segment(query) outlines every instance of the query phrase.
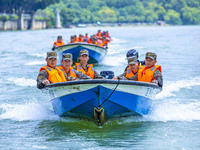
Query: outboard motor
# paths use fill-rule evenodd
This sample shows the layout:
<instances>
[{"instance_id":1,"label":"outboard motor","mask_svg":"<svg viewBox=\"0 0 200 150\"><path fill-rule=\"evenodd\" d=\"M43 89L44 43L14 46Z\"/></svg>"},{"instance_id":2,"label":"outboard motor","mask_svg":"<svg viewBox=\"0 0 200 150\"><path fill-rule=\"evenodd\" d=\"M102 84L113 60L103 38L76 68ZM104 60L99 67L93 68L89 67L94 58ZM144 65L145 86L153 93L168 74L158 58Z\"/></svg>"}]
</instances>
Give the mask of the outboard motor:
<instances>
[{"instance_id":1,"label":"outboard motor","mask_svg":"<svg viewBox=\"0 0 200 150\"><path fill-rule=\"evenodd\" d=\"M112 79L114 76L114 72L112 71L102 71L101 70L100 75L107 79Z\"/></svg>"}]
</instances>

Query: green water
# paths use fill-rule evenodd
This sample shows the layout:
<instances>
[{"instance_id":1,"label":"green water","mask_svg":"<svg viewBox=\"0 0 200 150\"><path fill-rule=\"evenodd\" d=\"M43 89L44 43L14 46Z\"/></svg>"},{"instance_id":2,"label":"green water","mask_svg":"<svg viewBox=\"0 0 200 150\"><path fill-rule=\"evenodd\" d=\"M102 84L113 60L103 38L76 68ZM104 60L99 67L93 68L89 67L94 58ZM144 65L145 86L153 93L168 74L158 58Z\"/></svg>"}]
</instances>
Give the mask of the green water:
<instances>
[{"instance_id":1,"label":"green water","mask_svg":"<svg viewBox=\"0 0 200 150\"><path fill-rule=\"evenodd\" d=\"M49 97L36 88L36 78L40 69L45 63L46 52L51 50L53 43L56 39L57 35L62 35L66 44L69 40L70 35L79 34L94 34L100 28L65 29L38 30L36 31L20 31L0 32L0 60L1 60L0 83L0 149L102 149L168 149L187 150L200 149L200 55L200 26L178 26L174 27L117 27L101 28L103 30L109 30L113 40L109 45L108 54L100 64L94 67L98 72L105 70L113 70L117 76L122 73L127 64L125 57L127 51L133 48L139 51L140 55L140 60L144 60L144 56L147 51L153 51L157 53L158 57L158 64L162 66L164 81L163 91L156 96L151 110L147 116L137 118L133 117L122 118L117 120L112 120L108 122L102 127L97 127L94 123L84 120L58 117L53 111L49 101Z\"/></svg>"}]
</instances>

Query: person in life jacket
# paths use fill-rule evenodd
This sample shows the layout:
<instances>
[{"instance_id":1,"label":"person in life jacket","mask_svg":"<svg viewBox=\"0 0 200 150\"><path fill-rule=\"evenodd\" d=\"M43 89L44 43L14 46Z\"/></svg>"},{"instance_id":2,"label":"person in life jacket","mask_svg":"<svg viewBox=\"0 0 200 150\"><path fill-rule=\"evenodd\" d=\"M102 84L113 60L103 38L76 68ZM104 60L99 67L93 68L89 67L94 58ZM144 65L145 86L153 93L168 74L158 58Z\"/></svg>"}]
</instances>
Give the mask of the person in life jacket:
<instances>
[{"instance_id":1,"label":"person in life jacket","mask_svg":"<svg viewBox=\"0 0 200 150\"><path fill-rule=\"evenodd\" d=\"M99 44L99 46L106 48L108 48L108 42L107 42L105 37L102 37L102 43Z\"/></svg>"},{"instance_id":2,"label":"person in life jacket","mask_svg":"<svg viewBox=\"0 0 200 150\"><path fill-rule=\"evenodd\" d=\"M85 36L83 38L83 42L88 42L90 39L87 32L86 34L85 32Z\"/></svg>"},{"instance_id":3,"label":"person in life jacket","mask_svg":"<svg viewBox=\"0 0 200 150\"><path fill-rule=\"evenodd\" d=\"M73 62L73 58L72 54L68 53L63 53L62 58L62 62L61 60L62 65L60 66L59 67L60 70L63 71L63 72L65 76L67 81L70 81L82 79L91 79L91 78L80 71L78 71L74 69L73 68L72 66Z\"/></svg>"},{"instance_id":4,"label":"person in life jacket","mask_svg":"<svg viewBox=\"0 0 200 150\"><path fill-rule=\"evenodd\" d=\"M145 65L140 68L137 75L138 81L153 83L158 84L158 86L162 87L163 86L163 82L161 66L157 65L155 65L157 61L157 57L156 53L151 52L147 52L146 54L145 61Z\"/></svg>"},{"instance_id":5,"label":"person in life jacket","mask_svg":"<svg viewBox=\"0 0 200 150\"><path fill-rule=\"evenodd\" d=\"M137 58L138 59L139 57L139 53L134 49L129 50L126 54L126 59L130 58L128 57L136 56ZM140 61L138 60L138 61L139 65L140 66L145 65L145 61ZM124 71L126 71L128 67L129 66L127 66Z\"/></svg>"},{"instance_id":6,"label":"person in life jacket","mask_svg":"<svg viewBox=\"0 0 200 150\"><path fill-rule=\"evenodd\" d=\"M62 36L58 36L57 39L57 41L55 41L52 49L53 50L57 47L64 45L65 45L63 41Z\"/></svg>"},{"instance_id":7,"label":"person in life jacket","mask_svg":"<svg viewBox=\"0 0 200 150\"><path fill-rule=\"evenodd\" d=\"M137 81L137 76L136 76L139 69L139 64L136 56L132 56L128 58L128 67L124 72L124 73L120 75L113 78L113 80L121 79L122 80L132 80Z\"/></svg>"},{"instance_id":8,"label":"person in life jacket","mask_svg":"<svg viewBox=\"0 0 200 150\"><path fill-rule=\"evenodd\" d=\"M74 37L74 43L80 42L79 41L79 40L77 36L75 34Z\"/></svg>"},{"instance_id":9,"label":"person in life jacket","mask_svg":"<svg viewBox=\"0 0 200 150\"><path fill-rule=\"evenodd\" d=\"M93 36L90 38L91 43L90 41L90 44L93 44L98 45L98 44Z\"/></svg>"},{"instance_id":10,"label":"person in life jacket","mask_svg":"<svg viewBox=\"0 0 200 150\"><path fill-rule=\"evenodd\" d=\"M101 79L104 77L100 75L94 70L93 64L88 64L89 57L89 53L88 50L83 49L83 50L80 51L80 55L79 60L80 58L80 63L75 63L74 69L78 70L76 71L81 71L83 73L87 75L93 79Z\"/></svg>"},{"instance_id":11,"label":"person in life jacket","mask_svg":"<svg viewBox=\"0 0 200 150\"><path fill-rule=\"evenodd\" d=\"M72 37L71 35L70 40L71 41L67 43L69 44L74 43L75 40L73 35Z\"/></svg>"},{"instance_id":12,"label":"person in life jacket","mask_svg":"<svg viewBox=\"0 0 200 150\"><path fill-rule=\"evenodd\" d=\"M46 60L47 64L46 66L41 67L39 74L37 78L37 88L42 89L40 88L44 88L44 86L52 83L62 82L66 82L66 79L64 74L57 66L56 68L57 62L57 54L58 53L50 51L52 52L47 52L47 56L45 60Z\"/></svg>"},{"instance_id":13,"label":"person in life jacket","mask_svg":"<svg viewBox=\"0 0 200 150\"><path fill-rule=\"evenodd\" d=\"M97 35L101 37L102 35L102 33L100 29L99 29L96 35L99 34Z\"/></svg>"},{"instance_id":14,"label":"person in life jacket","mask_svg":"<svg viewBox=\"0 0 200 150\"><path fill-rule=\"evenodd\" d=\"M79 33L78 42L83 42L83 36L80 34Z\"/></svg>"}]
</instances>

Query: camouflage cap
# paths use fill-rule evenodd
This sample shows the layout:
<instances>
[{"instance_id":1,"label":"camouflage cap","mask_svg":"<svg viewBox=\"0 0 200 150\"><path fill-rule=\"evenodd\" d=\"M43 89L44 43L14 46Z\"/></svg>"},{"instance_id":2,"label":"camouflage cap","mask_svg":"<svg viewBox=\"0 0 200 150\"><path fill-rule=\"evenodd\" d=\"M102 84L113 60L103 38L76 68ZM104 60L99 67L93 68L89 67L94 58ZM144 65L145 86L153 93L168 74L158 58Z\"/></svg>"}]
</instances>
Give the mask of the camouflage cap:
<instances>
[{"instance_id":1,"label":"camouflage cap","mask_svg":"<svg viewBox=\"0 0 200 150\"><path fill-rule=\"evenodd\" d=\"M62 39L62 36L58 36L57 39Z\"/></svg>"},{"instance_id":2,"label":"camouflage cap","mask_svg":"<svg viewBox=\"0 0 200 150\"><path fill-rule=\"evenodd\" d=\"M137 57L135 56L130 56L132 57L128 57L128 64L136 64L137 62Z\"/></svg>"},{"instance_id":3,"label":"camouflage cap","mask_svg":"<svg viewBox=\"0 0 200 150\"><path fill-rule=\"evenodd\" d=\"M71 60L73 59L73 58L72 54L68 53L63 53L62 58L62 60L68 60L66 59Z\"/></svg>"},{"instance_id":4,"label":"camouflage cap","mask_svg":"<svg viewBox=\"0 0 200 150\"><path fill-rule=\"evenodd\" d=\"M152 52L148 52L147 51L145 59L146 58L148 58L155 59L155 61L157 57L156 53Z\"/></svg>"},{"instance_id":5,"label":"camouflage cap","mask_svg":"<svg viewBox=\"0 0 200 150\"><path fill-rule=\"evenodd\" d=\"M84 49L80 51L80 56L84 55L85 54L89 56L89 54L88 50Z\"/></svg>"},{"instance_id":6,"label":"camouflage cap","mask_svg":"<svg viewBox=\"0 0 200 150\"><path fill-rule=\"evenodd\" d=\"M49 59L52 58L57 58L57 53L52 51L51 52L47 52L47 57L45 57Z\"/></svg>"}]
</instances>

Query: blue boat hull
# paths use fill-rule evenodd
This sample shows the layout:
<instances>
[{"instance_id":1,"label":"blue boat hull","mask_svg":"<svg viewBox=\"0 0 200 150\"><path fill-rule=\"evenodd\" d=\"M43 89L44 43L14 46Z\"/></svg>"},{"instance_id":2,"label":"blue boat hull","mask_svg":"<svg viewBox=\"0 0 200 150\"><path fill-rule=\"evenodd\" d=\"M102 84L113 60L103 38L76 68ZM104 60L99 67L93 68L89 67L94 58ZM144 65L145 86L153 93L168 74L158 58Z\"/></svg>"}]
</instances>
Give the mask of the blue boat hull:
<instances>
[{"instance_id":1,"label":"blue boat hull","mask_svg":"<svg viewBox=\"0 0 200 150\"><path fill-rule=\"evenodd\" d=\"M82 91L81 89L84 84L79 84L76 86L70 88L68 92L75 87L77 87L78 93L77 91L70 94L62 94L62 96L56 96L55 92L59 89L50 92L53 98L51 101L55 113L62 117L68 116L69 117L79 117L86 118L93 121L98 125L102 125L108 120L113 117L130 116L138 115L142 116L147 114L151 107L153 99L144 94L154 94L153 90L158 89L153 87L142 87L147 91L143 91L144 95L138 94L134 94L129 92L125 92L117 89L113 92L113 88L117 85L112 83L112 88L106 84L100 84L96 83L98 84L92 86L92 88L88 88ZM63 88L59 90L67 90ZM125 84L125 86L131 86L126 84ZM120 87L123 88L124 85ZM87 85L84 86L88 87ZM152 93L148 92L151 91Z\"/></svg>"},{"instance_id":2,"label":"blue boat hull","mask_svg":"<svg viewBox=\"0 0 200 150\"><path fill-rule=\"evenodd\" d=\"M55 50L58 54L59 61L57 62L60 64L61 64L62 56L63 53L71 53L73 56L73 61L76 62L77 62L81 50L85 49L89 51L89 57L90 55L89 63L99 63L104 58L107 53L107 49L104 48L93 44L81 43L71 43L73 44L69 44L61 46L56 48Z\"/></svg>"}]
</instances>

